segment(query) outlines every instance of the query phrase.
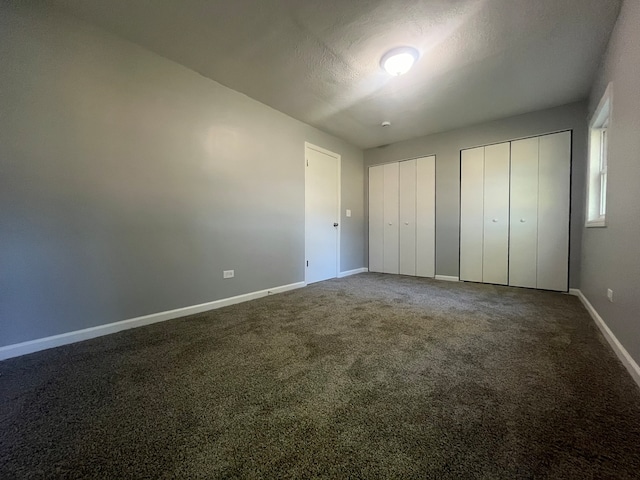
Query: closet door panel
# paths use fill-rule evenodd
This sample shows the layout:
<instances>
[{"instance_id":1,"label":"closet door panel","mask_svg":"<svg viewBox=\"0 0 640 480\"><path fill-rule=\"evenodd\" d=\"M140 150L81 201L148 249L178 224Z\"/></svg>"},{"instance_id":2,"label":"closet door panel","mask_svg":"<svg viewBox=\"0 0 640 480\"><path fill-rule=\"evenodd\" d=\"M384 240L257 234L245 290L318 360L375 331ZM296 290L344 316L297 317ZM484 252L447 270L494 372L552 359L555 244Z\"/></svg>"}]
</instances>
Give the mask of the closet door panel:
<instances>
[{"instance_id":1,"label":"closet door panel","mask_svg":"<svg viewBox=\"0 0 640 480\"><path fill-rule=\"evenodd\" d=\"M383 272L399 274L399 229L398 225L399 221L399 163L384 164L384 232L383 257Z\"/></svg>"},{"instance_id":2,"label":"closet door panel","mask_svg":"<svg viewBox=\"0 0 640 480\"><path fill-rule=\"evenodd\" d=\"M416 168L416 160L408 160L399 163L399 274L416 276Z\"/></svg>"},{"instance_id":3,"label":"closet door panel","mask_svg":"<svg viewBox=\"0 0 640 480\"><path fill-rule=\"evenodd\" d=\"M483 282L483 231L484 163L485 151L484 147L461 151L461 194L460 203L461 207L460 218L460 280Z\"/></svg>"},{"instance_id":4,"label":"closet door panel","mask_svg":"<svg viewBox=\"0 0 640 480\"><path fill-rule=\"evenodd\" d=\"M375 166L369 168L369 187L368 191L369 199L369 271L374 272L383 272L383 250L384 228L384 170L383 166Z\"/></svg>"},{"instance_id":5,"label":"closet door panel","mask_svg":"<svg viewBox=\"0 0 640 480\"><path fill-rule=\"evenodd\" d=\"M483 248L483 270L482 281L486 283L501 284L507 285L508 279L509 218L509 181L510 159L510 143L505 143L485 147L484 194L484 225Z\"/></svg>"},{"instance_id":6,"label":"closet door panel","mask_svg":"<svg viewBox=\"0 0 640 480\"><path fill-rule=\"evenodd\" d=\"M568 287L569 224L570 188L571 135L569 131L555 134L540 137L539 148L539 185L538 208L538 241L537 264L537 288L561 291L567 291Z\"/></svg>"},{"instance_id":7,"label":"closet door panel","mask_svg":"<svg viewBox=\"0 0 640 480\"><path fill-rule=\"evenodd\" d=\"M416 182L417 186L416 205L417 210L416 219L416 275L423 277L435 277L435 156L431 156L416 159Z\"/></svg>"},{"instance_id":8,"label":"closet door panel","mask_svg":"<svg viewBox=\"0 0 640 480\"><path fill-rule=\"evenodd\" d=\"M536 288L537 253L538 181L538 153L539 137L511 142L511 183L509 267L509 285L523 287Z\"/></svg>"}]
</instances>

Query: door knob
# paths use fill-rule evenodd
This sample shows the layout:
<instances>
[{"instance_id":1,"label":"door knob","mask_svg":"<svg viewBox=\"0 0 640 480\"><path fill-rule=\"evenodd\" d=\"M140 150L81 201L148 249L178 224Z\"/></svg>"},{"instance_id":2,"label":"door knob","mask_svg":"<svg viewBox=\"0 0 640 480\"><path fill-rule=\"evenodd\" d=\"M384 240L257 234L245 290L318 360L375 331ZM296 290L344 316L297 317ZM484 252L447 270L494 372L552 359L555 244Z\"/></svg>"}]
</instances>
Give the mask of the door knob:
<instances>
[{"instance_id":1,"label":"door knob","mask_svg":"<svg viewBox=\"0 0 640 480\"><path fill-rule=\"evenodd\" d=\"M389 222L388 225L391 226L392 224L392 222Z\"/></svg>"},{"instance_id":2,"label":"door knob","mask_svg":"<svg viewBox=\"0 0 640 480\"><path fill-rule=\"evenodd\" d=\"M339 224L338 223L334 223L333 225L334 227L338 227Z\"/></svg>"},{"instance_id":3,"label":"door knob","mask_svg":"<svg viewBox=\"0 0 640 480\"><path fill-rule=\"evenodd\" d=\"M494 218L492 221L493 223L497 223L498 221L498 219Z\"/></svg>"},{"instance_id":4,"label":"door knob","mask_svg":"<svg viewBox=\"0 0 640 480\"><path fill-rule=\"evenodd\" d=\"M521 223L525 223L526 220L523 218L521 219L520 220Z\"/></svg>"},{"instance_id":5,"label":"door knob","mask_svg":"<svg viewBox=\"0 0 640 480\"><path fill-rule=\"evenodd\" d=\"M409 222L405 222L405 225L409 225Z\"/></svg>"}]
</instances>

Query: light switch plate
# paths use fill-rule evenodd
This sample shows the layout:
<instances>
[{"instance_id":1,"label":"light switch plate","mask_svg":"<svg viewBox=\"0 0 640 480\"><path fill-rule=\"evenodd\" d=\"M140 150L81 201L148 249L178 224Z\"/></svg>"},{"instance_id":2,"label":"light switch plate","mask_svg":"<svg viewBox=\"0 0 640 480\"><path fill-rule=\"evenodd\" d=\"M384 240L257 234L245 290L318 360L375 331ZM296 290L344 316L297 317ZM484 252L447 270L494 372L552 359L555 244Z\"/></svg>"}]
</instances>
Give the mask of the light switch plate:
<instances>
[{"instance_id":1,"label":"light switch plate","mask_svg":"<svg viewBox=\"0 0 640 480\"><path fill-rule=\"evenodd\" d=\"M351 211L352 210L348 209L346 211L346 217L351 217Z\"/></svg>"},{"instance_id":2,"label":"light switch plate","mask_svg":"<svg viewBox=\"0 0 640 480\"><path fill-rule=\"evenodd\" d=\"M224 279L233 278L234 276L234 270L226 270L224 271L223 272L223 277Z\"/></svg>"}]
</instances>

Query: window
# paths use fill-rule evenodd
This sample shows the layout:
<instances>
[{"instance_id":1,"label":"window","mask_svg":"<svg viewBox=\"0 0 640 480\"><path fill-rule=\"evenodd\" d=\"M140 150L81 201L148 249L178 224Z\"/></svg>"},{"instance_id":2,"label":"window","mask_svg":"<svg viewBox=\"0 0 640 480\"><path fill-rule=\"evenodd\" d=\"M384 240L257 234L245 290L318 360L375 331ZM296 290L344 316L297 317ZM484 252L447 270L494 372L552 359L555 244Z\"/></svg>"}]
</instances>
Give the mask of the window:
<instances>
[{"instance_id":1,"label":"window","mask_svg":"<svg viewBox=\"0 0 640 480\"><path fill-rule=\"evenodd\" d=\"M589 160L587 208L587 227L602 227L606 226L607 174L609 151L610 126L612 98L612 85L610 82L590 122L589 135Z\"/></svg>"}]
</instances>

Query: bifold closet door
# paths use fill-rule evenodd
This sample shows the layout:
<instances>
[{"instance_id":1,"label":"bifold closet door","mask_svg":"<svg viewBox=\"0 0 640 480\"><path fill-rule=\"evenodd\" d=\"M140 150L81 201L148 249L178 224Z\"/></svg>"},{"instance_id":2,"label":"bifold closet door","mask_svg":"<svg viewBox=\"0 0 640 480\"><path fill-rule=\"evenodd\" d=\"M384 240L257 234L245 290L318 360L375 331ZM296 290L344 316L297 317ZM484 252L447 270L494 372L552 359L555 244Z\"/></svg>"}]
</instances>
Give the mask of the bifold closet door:
<instances>
[{"instance_id":1,"label":"bifold closet door","mask_svg":"<svg viewBox=\"0 0 640 480\"><path fill-rule=\"evenodd\" d=\"M511 173L511 212L509 270L509 285L563 291L568 290L568 253L569 231L571 133L569 131L553 134L512 142Z\"/></svg>"},{"instance_id":2,"label":"bifold closet door","mask_svg":"<svg viewBox=\"0 0 640 480\"><path fill-rule=\"evenodd\" d=\"M429 156L411 160L386 164L369 168L369 271L376 272L431 277L435 275L435 156Z\"/></svg>"},{"instance_id":3,"label":"bifold closet door","mask_svg":"<svg viewBox=\"0 0 640 480\"><path fill-rule=\"evenodd\" d=\"M384 164L384 177L383 181L384 185L384 228L383 251L383 272L399 274L399 229L398 225L399 221L399 163Z\"/></svg>"},{"instance_id":4,"label":"bifold closet door","mask_svg":"<svg viewBox=\"0 0 640 480\"><path fill-rule=\"evenodd\" d=\"M369 271L374 272L383 272L383 266L384 222L384 170L383 166L375 166L369 168L369 188L368 192L369 198Z\"/></svg>"},{"instance_id":5,"label":"bifold closet door","mask_svg":"<svg viewBox=\"0 0 640 480\"><path fill-rule=\"evenodd\" d=\"M537 288L561 291L568 291L569 226L570 201L571 132L563 132L539 137L539 175L538 220L537 270Z\"/></svg>"},{"instance_id":6,"label":"bifold closet door","mask_svg":"<svg viewBox=\"0 0 640 480\"><path fill-rule=\"evenodd\" d=\"M509 273L509 285L522 287L537 288L537 254L538 232L538 172L539 138L536 137L512 142L511 153L511 195Z\"/></svg>"},{"instance_id":7,"label":"bifold closet door","mask_svg":"<svg viewBox=\"0 0 640 480\"><path fill-rule=\"evenodd\" d=\"M508 279L509 225L509 186L510 142L485 147L484 176L484 221L483 244L483 267L482 282L507 285Z\"/></svg>"},{"instance_id":8,"label":"bifold closet door","mask_svg":"<svg viewBox=\"0 0 640 480\"><path fill-rule=\"evenodd\" d=\"M561 291L566 291L568 286L571 132L553 134L461 151L460 279L470 281Z\"/></svg>"},{"instance_id":9,"label":"bifold closet door","mask_svg":"<svg viewBox=\"0 0 640 480\"><path fill-rule=\"evenodd\" d=\"M460 279L465 281L482 282L483 274L483 236L484 216L483 212L484 198L484 165L485 147L481 147L461 151L461 195L460 202L461 206L460 219Z\"/></svg>"},{"instance_id":10,"label":"bifold closet door","mask_svg":"<svg viewBox=\"0 0 640 480\"><path fill-rule=\"evenodd\" d=\"M416 159L399 162L399 269L399 274L416 276L416 192L417 188Z\"/></svg>"},{"instance_id":11,"label":"bifold closet door","mask_svg":"<svg viewBox=\"0 0 640 480\"><path fill-rule=\"evenodd\" d=\"M500 284L508 284L509 212L509 177L510 143L499 144L462 151L461 162L461 202L460 235L460 280Z\"/></svg>"},{"instance_id":12,"label":"bifold closet door","mask_svg":"<svg viewBox=\"0 0 640 480\"><path fill-rule=\"evenodd\" d=\"M416 183L417 187L416 198L416 264L415 268L417 276L426 277L435 277L435 156L430 156L416 159Z\"/></svg>"}]
</instances>

